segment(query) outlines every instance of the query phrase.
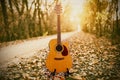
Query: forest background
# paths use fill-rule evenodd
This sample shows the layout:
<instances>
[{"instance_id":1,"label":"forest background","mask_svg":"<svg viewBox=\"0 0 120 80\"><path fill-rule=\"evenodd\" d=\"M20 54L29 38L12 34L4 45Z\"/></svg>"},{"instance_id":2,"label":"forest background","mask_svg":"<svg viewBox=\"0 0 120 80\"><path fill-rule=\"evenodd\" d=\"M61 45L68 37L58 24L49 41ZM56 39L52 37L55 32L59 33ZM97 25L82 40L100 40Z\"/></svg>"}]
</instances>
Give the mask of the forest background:
<instances>
[{"instance_id":1,"label":"forest background","mask_svg":"<svg viewBox=\"0 0 120 80\"><path fill-rule=\"evenodd\" d=\"M56 3L57 0L0 0L0 42L5 42L17 40L26 39L34 37L43 36L49 35L56 34L56 15L54 11L54 7ZM72 6L69 3L70 0L63 0L62 2L67 4L62 4L63 6L63 11L61 16L61 20L62 32L68 32L73 31L80 28L82 31L94 34L98 37L104 36L111 39L115 44L119 42L120 36L120 0L84 0L84 4L82 8L83 8L81 12L76 14L73 15L72 12L75 12L72 10ZM76 15L77 19L75 19L74 15ZM76 9L79 11L79 8Z\"/></svg>"}]
</instances>

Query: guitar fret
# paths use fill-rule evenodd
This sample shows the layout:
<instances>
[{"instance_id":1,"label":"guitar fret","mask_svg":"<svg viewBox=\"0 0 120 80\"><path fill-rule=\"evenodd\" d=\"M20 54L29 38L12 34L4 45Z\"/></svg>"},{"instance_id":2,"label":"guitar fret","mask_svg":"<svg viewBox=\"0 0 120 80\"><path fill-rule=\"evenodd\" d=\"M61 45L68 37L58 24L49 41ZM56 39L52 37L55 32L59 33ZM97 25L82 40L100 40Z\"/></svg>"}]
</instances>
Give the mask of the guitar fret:
<instances>
[{"instance_id":1,"label":"guitar fret","mask_svg":"<svg viewBox=\"0 0 120 80\"><path fill-rule=\"evenodd\" d=\"M60 15L57 15L57 44L61 44L61 32L60 19Z\"/></svg>"}]
</instances>

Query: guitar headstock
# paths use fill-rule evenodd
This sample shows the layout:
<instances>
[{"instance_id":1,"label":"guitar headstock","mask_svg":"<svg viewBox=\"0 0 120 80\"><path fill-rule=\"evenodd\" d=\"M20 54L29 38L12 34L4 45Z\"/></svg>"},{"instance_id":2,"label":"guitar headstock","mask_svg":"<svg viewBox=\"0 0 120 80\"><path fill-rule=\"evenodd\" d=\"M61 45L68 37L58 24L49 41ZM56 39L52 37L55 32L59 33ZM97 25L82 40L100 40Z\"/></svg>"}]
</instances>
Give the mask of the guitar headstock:
<instances>
[{"instance_id":1,"label":"guitar headstock","mask_svg":"<svg viewBox=\"0 0 120 80\"><path fill-rule=\"evenodd\" d=\"M56 4L55 7L55 11L57 15L60 15L62 12L62 8L61 4Z\"/></svg>"}]
</instances>

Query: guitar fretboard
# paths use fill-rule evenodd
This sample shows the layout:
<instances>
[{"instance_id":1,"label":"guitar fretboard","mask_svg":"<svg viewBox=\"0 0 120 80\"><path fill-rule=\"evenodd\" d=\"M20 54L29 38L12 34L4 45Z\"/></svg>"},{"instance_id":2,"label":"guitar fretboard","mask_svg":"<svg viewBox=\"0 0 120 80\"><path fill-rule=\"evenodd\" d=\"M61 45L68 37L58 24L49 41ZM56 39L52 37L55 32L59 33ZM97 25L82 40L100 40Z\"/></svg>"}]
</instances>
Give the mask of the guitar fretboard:
<instances>
[{"instance_id":1,"label":"guitar fretboard","mask_svg":"<svg viewBox=\"0 0 120 80\"><path fill-rule=\"evenodd\" d=\"M60 14L62 10L60 0L57 0L56 3L55 9L57 16L57 44L61 44L61 29L60 18Z\"/></svg>"},{"instance_id":2,"label":"guitar fretboard","mask_svg":"<svg viewBox=\"0 0 120 80\"><path fill-rule=\"evenodd\" d=\"M60 19L60 15L57 15L57 44L61 44L61 32Z\"/></svg>"}]
</instances>

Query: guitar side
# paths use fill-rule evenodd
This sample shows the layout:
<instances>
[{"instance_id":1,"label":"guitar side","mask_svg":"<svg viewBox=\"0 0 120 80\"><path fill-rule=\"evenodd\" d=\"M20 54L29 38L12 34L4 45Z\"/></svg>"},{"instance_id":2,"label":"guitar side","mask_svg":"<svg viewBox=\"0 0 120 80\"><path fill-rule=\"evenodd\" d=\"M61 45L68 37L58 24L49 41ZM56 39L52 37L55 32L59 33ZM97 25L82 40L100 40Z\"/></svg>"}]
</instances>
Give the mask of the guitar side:
<instances>
[{"instance_id":1,"label":"guitar side","mask_svg":"<svg viewBox=\"0 0 120 80\"><path fill-rule=\"evenodd\" d=\"M66 72L68 68L69 70L72 66L72 59L69 53L68 47L68 43L66 42L62 42L63 48L64 48L62 52L57 52L56 47L57 43L57 39L52 39L49 44L50 50L50 51L47 57L46 62L46 67L50 70L48 71L54 72L55 69L57 73L62 72ZM64 54L68 53L67 54L66 56L62 55L62 54L66 53Z\"/></svg>"}]
</instances>

